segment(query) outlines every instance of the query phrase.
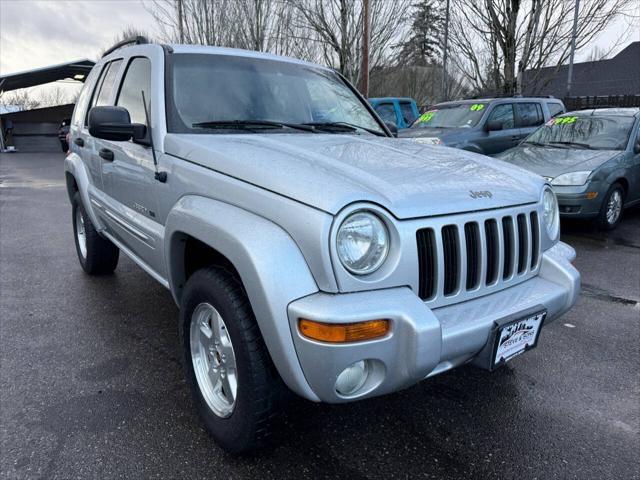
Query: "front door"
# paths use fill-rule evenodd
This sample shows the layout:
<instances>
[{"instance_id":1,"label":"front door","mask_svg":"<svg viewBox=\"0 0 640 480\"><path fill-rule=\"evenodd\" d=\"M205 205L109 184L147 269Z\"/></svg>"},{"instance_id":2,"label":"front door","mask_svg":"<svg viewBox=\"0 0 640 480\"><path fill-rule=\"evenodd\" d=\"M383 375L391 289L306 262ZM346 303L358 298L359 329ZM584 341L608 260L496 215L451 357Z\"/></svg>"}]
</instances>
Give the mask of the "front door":
<instances>
[{"instance_id":1,"label":"front door","mask_svg":"<svg viewBox=\"0 0 640 480\"><path fill-rule=\"evenodd\" d=\"M501 130L485 132L476 142L482 149L483 153L490 155L499 153L515 146L519 143L520 137L520 129L516 127L513 105L512 103L497 104L489 114L486 122L499 122L502 126Z\"/></svg>"},{"instance_id":2,"label":"front door","mask_svg":"<svg viewBox=\"0 0 640 480\"><path fill-rule=\"evenodd\" d=\"M104 141L103 148L107 151L102 160L102 176L105 194L105 205L107 220L111 233L148 267L151 273L162 277L164 273L164 263L161 242L163 229L156 219L158 203L154 190L156 182L153 154L150 145L150 132L147 128L147 141L143 142L126 141L122 142ZM151 61L144 57L134 57L129 59L114 104L128 110L132 122L147 125L147 118L143 101L143 92L149 115L152 107L149 102L152 97L150 84L151 74Z\"/></svg>"}]
</instances>

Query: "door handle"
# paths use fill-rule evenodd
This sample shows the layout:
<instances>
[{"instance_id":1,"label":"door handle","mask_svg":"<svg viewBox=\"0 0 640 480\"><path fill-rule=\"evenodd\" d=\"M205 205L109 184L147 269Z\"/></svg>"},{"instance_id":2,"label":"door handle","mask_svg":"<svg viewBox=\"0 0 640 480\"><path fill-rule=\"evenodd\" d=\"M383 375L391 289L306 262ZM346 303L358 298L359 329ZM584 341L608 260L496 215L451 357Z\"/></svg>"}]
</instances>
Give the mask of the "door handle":
<instances>
[{"instance_id":1,"label":"door handle","mask_svg":"<svg viewBox=\"0 0 640 480\"><path fill-rule=\"evenodd\" d=\"M85 142L84 141L82 138L78 137L74 139L74 143L78 146L80 147L84 147Z\"/></svg>"},{"instance_id":2,"label":"door handle","mask_svg":"<svg viewBox=\"0 0 640 480\"><path fill-rule=\"evenodd\" d=\"M112 161L114 160L114 156L113 152L109 149L105 148L101 148L99 151L99 156L104 159L108 161Z\"/></svg>"}]
</instances>

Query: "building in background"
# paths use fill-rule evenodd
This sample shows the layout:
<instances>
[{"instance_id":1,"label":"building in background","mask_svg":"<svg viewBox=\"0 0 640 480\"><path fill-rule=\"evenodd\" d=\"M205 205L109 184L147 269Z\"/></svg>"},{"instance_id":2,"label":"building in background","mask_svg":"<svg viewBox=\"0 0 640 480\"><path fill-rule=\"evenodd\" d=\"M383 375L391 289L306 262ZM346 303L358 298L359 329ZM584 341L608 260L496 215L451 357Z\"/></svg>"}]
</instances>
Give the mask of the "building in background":
<instances>
[{"instance_id":1,"label":"building in background","mask_svg":"<svg viewBox=\"0 0 640 480\"><path fill-rule=\"evenodd\" d=\"M640 96L640 40L629 45L614 57L610 59L578 63L573 64L573 77L570 97L589 97ZM552 95L558 98L565 98L567 90L568 64L557 67L548 67L535 71L531 70L523 72L521 79L522 95Z\"/></svg>"}]
</instances>

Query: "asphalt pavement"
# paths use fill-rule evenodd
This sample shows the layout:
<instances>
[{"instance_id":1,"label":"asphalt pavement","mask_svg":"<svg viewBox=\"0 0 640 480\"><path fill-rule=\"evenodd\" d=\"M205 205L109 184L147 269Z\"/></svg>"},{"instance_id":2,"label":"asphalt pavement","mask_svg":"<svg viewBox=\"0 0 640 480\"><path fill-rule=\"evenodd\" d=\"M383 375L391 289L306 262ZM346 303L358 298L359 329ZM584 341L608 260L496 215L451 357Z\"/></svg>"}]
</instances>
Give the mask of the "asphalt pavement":
<instances>
[{"instance_id":1,"label":"asphalt pavement","mask_svg":"<svg viewBox=\"0 0 640 480\"><path fill-rule=\"evenodd\" d=\"M263 452L239 458L227 456L210 439L196 415L183 374L177 327L178 312L170 293L123 255L115 275L95 279L84 274L77 261L72 234L71 212L64 185L62 154L1 154L0 159L0 477L9 479L20 478L64 479L79 478L307 479L324 478L375 479L379 478L630 479L640 477L640 209L628 211L618 230L604 234L581 222L563 222L563 239L577 249L576 265L583 275L583 293L574 309L542 331L538 347L492 374L469 366L454 370L392 395L342 406L320 405L294 399L275 446Z\"/></svg>"}]
</instances>

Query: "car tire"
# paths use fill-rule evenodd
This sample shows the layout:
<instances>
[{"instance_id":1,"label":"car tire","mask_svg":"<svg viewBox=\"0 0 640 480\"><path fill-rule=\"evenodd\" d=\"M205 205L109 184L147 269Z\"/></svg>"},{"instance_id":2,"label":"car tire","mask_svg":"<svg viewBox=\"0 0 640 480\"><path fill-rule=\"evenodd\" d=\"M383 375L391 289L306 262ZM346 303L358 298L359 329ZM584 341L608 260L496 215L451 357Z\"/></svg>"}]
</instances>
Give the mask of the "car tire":
<instances>
[{"instance_id":1,"label":"car tire","mask_svg":"<svg viewBox=\"0 0 640 480\"><path fill-rule=\"evenodd\" d=\"M117 266L119 258L119 249L110 241L99 234L96 230L85 210L79 192L76 192L73 198L72 205L72 219L75 243L77 253L79 261L83 269L87 274L94 275L108 274L113 272Z\"/></svg>"},{"instance_id":2,"label":"car tire","mask_svg":"<svg viewBox=\"0 0 640 480\"><path fill-rule=\"evenodd\" d=\"M272 362L262 337L250 304L242 285L237 278L226 270L218 267L210 267L196 271L186 283L181 304L180 317L180 333L188 382L199 414L214 440L228 453L237 454L265 447L283 410L283 404L287 391Z\"/></svg>"},{"instance_id":3,"label":"car tire","mask_svg":"<svg viewBox=\"0 0 640 480\"><path fill-rule=\"evenodd\" d=\"M62 140L60 141L61 145L61 149L63 153L67 153L69 149L69 146L67 142Z\"/></svg>"},{"instance_id":4,"label":"car tire","mask_svg":"<svg viewBox=\"0 0 640 480\"><path fill-rule=\"evenodd\" d=\"M597 227L602 230L614 230L618 225L622 217L625 195L625 191L621 184L616 182L612 185L604 196L599 213L595 221Z\"/></svg>"}]
</instances>

